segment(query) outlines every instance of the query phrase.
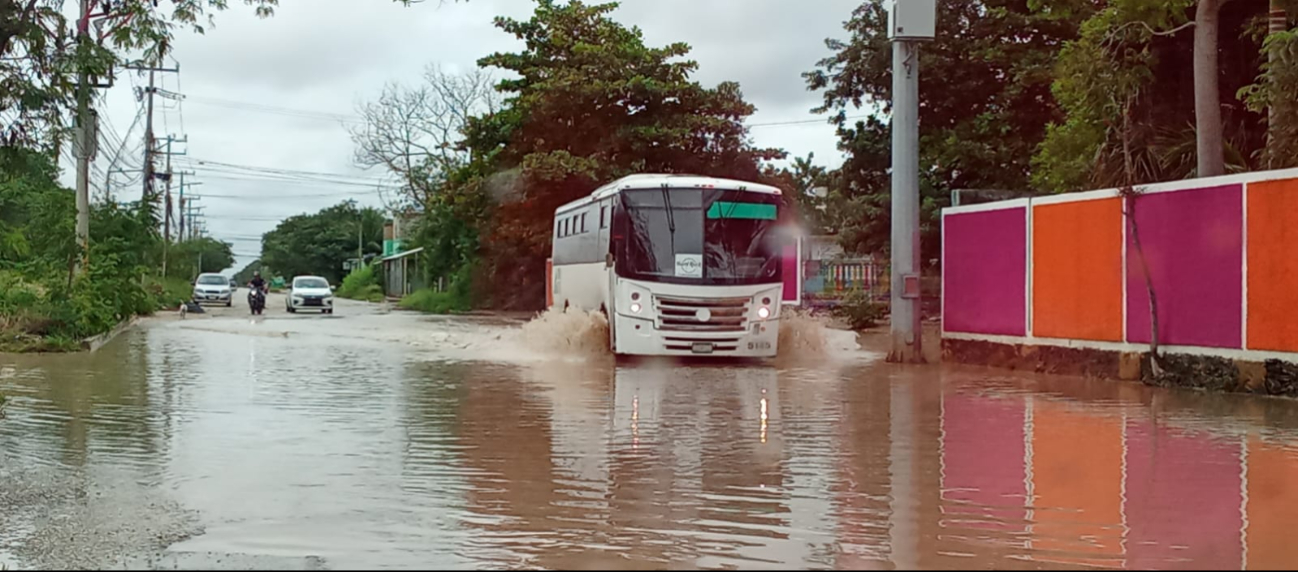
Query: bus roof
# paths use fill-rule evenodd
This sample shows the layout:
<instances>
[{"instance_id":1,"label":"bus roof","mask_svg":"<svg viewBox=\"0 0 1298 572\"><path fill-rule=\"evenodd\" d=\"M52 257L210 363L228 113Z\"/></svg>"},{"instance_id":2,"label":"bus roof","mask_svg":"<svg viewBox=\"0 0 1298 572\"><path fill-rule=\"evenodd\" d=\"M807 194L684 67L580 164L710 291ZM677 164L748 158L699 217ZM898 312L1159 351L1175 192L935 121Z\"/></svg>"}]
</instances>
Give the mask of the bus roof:
<instances>
[{"instance_id":1,"label":"bus roof","mask_svg":"<svg viewBox=\"0 0 1298 572\"><path fill-rule=\"evenodd\" d=\"M665 185L674 188L713 188L725 190L738 190L777 195L783 192L778 188L763 184L729 179L679 174L637 174L624 177L607 184L594 191L590 196L596 200L605 198L623 190L636 189L650 189L659 188Z\"/></svg>"},{"instance_id":2,"label":"bus roof","mask_svg":"<svg viewBox=\"0 0 1298 572\"><path fill-rule=\"evenodd\" d=\"M663 184L676 189L687 188L711 188L725 190L735 190L777 195L783 194L779 188L763 184L729 179L679 174L637 174L624 177L599 187L589 195L565 204L556 209L556 213L564 212L583 204L604 199L625 190L662 188Z\"/></svg>"}]
</instances>

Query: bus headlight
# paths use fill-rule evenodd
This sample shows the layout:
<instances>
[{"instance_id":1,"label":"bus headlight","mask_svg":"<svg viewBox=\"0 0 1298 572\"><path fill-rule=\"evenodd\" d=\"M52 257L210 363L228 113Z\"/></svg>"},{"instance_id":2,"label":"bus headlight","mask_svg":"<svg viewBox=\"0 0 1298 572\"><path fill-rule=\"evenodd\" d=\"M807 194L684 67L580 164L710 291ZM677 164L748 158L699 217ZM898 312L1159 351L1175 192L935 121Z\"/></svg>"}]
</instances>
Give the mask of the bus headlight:
<instances>
[{"instance_id":1,"label":"bus headlight","mask_svg":"<svg viewBox=\"0 0 1298 572\"><path fill-rule=\"evenodd\" d=\"M757 312L758 317L761 319L766 319L770 317L771 313L770 309L767 307L760 307Z\"/></svg>"},{"instance_id":2,"label":"bus headlight","mask_svg":"<svg viewBox=\"0 0 1298 572\"><path fill-rule=\"evenodd\" d=\"M637 302L633 302L630 306L631 312L637 314L641 312L642 308L641 304Z\"/></svg>"}]
</instances>

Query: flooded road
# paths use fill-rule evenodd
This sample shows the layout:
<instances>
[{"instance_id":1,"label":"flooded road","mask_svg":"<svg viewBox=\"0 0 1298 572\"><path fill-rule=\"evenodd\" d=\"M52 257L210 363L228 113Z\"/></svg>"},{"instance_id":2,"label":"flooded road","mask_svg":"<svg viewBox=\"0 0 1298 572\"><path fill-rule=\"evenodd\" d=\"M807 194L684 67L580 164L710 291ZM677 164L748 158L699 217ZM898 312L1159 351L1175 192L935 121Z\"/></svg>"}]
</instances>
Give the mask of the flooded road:
<instances>
[{"instance_id":1,"label":"flooded road","mask_svg":"<svg viewBox=\"0 0 1298 572\"><path fill-rule=\"evenodd\" d=\"M254 321L238 312L148 321L92 356L0 356L0 390L11 398L0 428L0 562L11 567L102 566L159 546L176 553L217 553L281 559L288 567L316 556L331 568L989 568L1272 568L1298 565L1290 540L1298 512L1298 402L1156 390L1133 384L1023 375L983 369L889 367L873 352L841 348L841 333L825 334L833 348L767 364L618 364L585 348L599 333L583 332L580 317L520 327L504 319L432 318L343 304L335 316L287 315L272 300L268 317Z\"/></svg>"}]
</instances>

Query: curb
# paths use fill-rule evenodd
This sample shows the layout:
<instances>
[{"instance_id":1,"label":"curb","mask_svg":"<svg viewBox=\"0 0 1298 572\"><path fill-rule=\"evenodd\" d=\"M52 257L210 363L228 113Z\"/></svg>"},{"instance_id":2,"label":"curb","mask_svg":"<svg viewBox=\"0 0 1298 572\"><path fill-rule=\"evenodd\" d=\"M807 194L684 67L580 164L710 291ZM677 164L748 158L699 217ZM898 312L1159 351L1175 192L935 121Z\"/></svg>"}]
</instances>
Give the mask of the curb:
<instances>
[{"instance_id":1,"label":"curb","mask_svg":"<svg viewBox=\"0 0 1298 572\"><path fill-rule=\"evenodd\" d=\"M123 332L138 323L140 317L136 316L124 321L108 332L87 338L81 341L81 349L87 352L94 353Z\"/></svg>"}]
</instances>

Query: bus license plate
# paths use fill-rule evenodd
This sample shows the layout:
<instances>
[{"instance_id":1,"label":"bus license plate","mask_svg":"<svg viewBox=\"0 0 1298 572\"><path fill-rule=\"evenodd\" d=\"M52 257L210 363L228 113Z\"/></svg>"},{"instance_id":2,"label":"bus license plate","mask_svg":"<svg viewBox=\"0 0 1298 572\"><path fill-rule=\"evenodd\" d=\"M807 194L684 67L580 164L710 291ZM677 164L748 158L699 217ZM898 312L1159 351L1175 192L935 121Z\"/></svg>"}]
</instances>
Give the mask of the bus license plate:
<instances>
[{"instance_id":1,"label":"bus license plate","mask_svg":"<svg viewBox=\"0 0 1298 572\"><path fill-rule=\"evenodd\" d=\"M708 354L712 353L714 348L712 343L702 342L697 342L692 345L692 349L693 353L700 354Z\"/></svg>"}]
</instances>

